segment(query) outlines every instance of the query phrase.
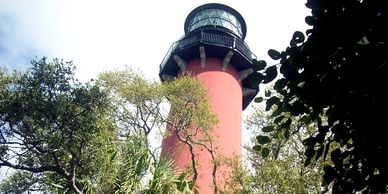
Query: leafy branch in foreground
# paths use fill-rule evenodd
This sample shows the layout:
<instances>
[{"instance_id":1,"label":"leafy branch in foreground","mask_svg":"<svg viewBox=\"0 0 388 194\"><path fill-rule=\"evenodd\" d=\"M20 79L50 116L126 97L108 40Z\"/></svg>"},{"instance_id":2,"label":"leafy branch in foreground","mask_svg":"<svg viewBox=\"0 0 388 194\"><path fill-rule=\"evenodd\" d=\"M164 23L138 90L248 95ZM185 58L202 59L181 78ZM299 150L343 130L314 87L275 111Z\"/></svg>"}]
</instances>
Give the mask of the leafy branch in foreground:
<instances>
[{"instance_id":1,"label":"leafy branch in foreground","mask_svg":"<svg viewBox=\"0 0 388 194\"><path fill-rule=\"evenodd\" d=\"M268 111L273 106L275 110L272 116L275 121L286 115L292 116L291 123L307 124L316 123L315 132L304 141L306 148L305 153L306 157L305 164L307 165L314 159L331 157L332 165L328 165L324 168L323 187L333 182L333 193L353 193L361 191L368 193L386 193L388 189L388 160L382 156L388 152L388 145L385 139L385 131L388 126L385 117L388 107L386 90L388 81L388 54L387 39L388 7L386 1L359 0L340 1L308 0L306 6L311 9L311 15L306 17L305 22L312 27L306 31L306 39L302 32L295 32L288 47L284 51L280 52L273 50L268 51L269 56L275 60L280 60L279 69L282 76L275 83L273 88L280 96L271 96L266 101ZM264 83L263 79L256 78L257 84ZM331 149L333 144L339 145L335 149Z\"/></svg>"}]
</instances>

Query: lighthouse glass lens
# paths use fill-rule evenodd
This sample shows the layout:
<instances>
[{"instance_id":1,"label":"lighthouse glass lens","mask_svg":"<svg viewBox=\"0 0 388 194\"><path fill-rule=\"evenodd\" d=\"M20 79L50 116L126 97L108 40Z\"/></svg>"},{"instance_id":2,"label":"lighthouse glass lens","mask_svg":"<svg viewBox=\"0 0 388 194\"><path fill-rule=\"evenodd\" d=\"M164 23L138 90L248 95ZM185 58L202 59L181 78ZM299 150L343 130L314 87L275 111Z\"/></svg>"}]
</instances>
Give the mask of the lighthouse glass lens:
<instances>
[{"instance_id":1,"label":"lighthouse glass lens","mask_svg":"<svg viewBox=\"0 0 388 194\"><path fill-rule=\"evenodd\" d=\"M241 38L242 38L242 34L241 25L240 23L235 16L228 12L224 10L220 9L206 9L196 14L190 22L189 31L192 31L198 28L205 26L223 27L229 30Z\"/></svg>"}]
</instances>

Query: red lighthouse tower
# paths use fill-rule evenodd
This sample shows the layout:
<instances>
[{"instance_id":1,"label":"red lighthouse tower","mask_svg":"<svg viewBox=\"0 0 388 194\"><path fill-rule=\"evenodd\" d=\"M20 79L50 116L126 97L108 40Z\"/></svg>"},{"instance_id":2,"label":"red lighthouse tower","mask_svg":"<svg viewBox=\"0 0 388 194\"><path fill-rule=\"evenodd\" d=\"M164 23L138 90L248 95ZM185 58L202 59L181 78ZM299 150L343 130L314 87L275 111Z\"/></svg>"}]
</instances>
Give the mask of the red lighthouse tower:
<instances>
[{"instance_id":1,"label":"red lighthouse tower","mask_svg":"<svg viewBox=\"0 0 388 194\"><path fill-rule=\"evenodd\" d=\"M219 121L217 125L212 131L215 146L217 146L217 155L229 157L233 155L241 155L242 145L242 137L241 133L242 119L242 112L257 94L258 90L251 81L250 75L253 71L252 66L252 59L256 58L244 41L246 34L246 25L244 20L240 14L232 8L221 4L205 4L196 8L187 16L184 27L185 32L185 36L173 44L162 62L160 66L160 77L162 81L166 81L175 78L181 73L190 72L208 88L208 96L212 110L217 116ZM208 152L196 150L198 166L198 175L197 183L200 193L213 193L212 178L212 163ZM171 155L175 162L177 168L183 168L188 165L190 158L187 148L177 140L176 136L170 136L163 141L162 154L167 154ZM219 175L218 179L226 179Z\"/></svg>"}]
</instances>

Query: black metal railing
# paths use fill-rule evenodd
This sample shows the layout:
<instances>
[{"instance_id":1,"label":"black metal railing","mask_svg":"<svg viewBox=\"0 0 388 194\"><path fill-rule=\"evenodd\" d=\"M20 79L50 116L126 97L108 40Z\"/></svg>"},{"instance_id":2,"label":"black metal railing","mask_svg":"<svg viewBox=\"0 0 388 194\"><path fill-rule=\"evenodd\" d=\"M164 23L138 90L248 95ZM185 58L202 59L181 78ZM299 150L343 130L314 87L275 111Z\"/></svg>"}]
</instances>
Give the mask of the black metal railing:
<instances>
[{"instance_id":1,"label":"black metal railing","mask_svg":"<svg viewBox=\"0 0 388 194\"><path fill-rule=\"evenodd\" d=\"M168 51L164 57L161 64L160 65L160 71L163 69L169 58L171 54L175 49L177 44L177 42L174 42L170 47Z\"/></svg>"},{"instance_id":2,"label":"black metal railing","mask_svg":"<svg viewBox=\"0 0 388 194\"><path fill-rule=\"evenodd\" d=\"M216 34L202 31L201 34L201 42L206 43L215 44L220 45L225 47L229 47L233 48L234 39L236 39L235 37L223 35Z\"/></svg>"},{"instance_id":3,"label":"black metal railing","mask_svg":"<svg viewBox=\"0 0 388 194\"><path fill-rule=\"evenodd\" d=\"M185 36L182 40L178 41L177 40L177 45L176 50L180 50L186 48L199 42L200 39L199 38L197 34L194 34L194 35L186 37Z\"/></svg>"},{"instance_id":4,"label":"black metal railing","mask_svg":"<svg viewBox=\"0 0 388 194\"><path fill-rule=\"evenodd\" d=\"M256 57L250 50L246 43L240 39L236 38L235 37L235 42L234 40L235 45L234 47L239 51L246 57L251 60L254 59L256 59Z\"/></svg>"},{"instance_id":5,"label":"black metal railing","mask_svg":"<svg viewBox=\"0 0 388 194\"><path fill-rule=\"evenodd\" d=\"M197 33L184 37L180 40L173 43L164 58L160 66L160 70L162 70L170 57L172 53L192 46L201 43L211 45L215 45L225 47L227 47L231 49L235 49L241 53L245 57L249 60L255 59L257 57L250 50L246 43L241 39L234 36L220 34L218 33L214 33L202 31L199 33Z\"/></svg>"}]
</instances>

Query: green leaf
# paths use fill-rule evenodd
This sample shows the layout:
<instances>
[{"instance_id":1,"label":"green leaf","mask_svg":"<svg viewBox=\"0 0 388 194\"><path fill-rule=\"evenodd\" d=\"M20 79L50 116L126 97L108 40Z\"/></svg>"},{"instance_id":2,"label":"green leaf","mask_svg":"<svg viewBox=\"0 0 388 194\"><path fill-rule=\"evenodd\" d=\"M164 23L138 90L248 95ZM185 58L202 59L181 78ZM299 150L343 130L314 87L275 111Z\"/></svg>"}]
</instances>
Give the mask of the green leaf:
<instances>
[{"instance_id":1,"label":"green leaf","mask_svg":"<svg viewBox=\"0 0 388 194\"><path fill-rule=\"evenodd\" d=\"M303 123L302 122L306 124L309 124L311 120L311 116L310 115L306 115L302 117L298 120L299 123Z\"/></svg>"},{"instance_id":2,"label":"green leaf","mask_svg":"<svg viewBox=\"0 0 388 194\"><path fill-rule=\"evenodd\" d=\"M314 31L311 29L307 29L306 31L306 35L308 36Z\"/></svg>"},{"instance_id":3,"label":"green leaf","mask_svg":"<svg viewBox=\"0 0 388 194\"><path fill-rule=\"evenodd\" d=\"M305 139L305 141L304 139L302 143L306 146L316 145L315 144L316 142L315 137L309 137Z\"/></svg>"},{"instance_id":4,"label":"green leaf","mask_svg":"<svg viewBox=\"0 0 388 194\"><path fill-rule=\"evenodd\" d=\"M272 81L276 78L277 74L277 69L276 65L274 65L266 69L265 74L264 81L263 79L262 83L266 84Z\"/></svg>"},{"instance_id":5,"label":"green leaf","mask_svg":"<svg viewBox=\"0 0 388 194\"><path fill-rule=\"evenodd\" d=\"M306 158L305 163L304 161L304 166L307 167L311 162L311 158Z\"/></svg>"},{"instance_id":6,"label":"green leaf","mask_svg":"<svg viewBox=\"0 0 388 194\"><path fill-rule=\"evenodd\" d=\"M323 144L324 140L325 140L326 132L324 131L319 131L319 132L315 137L315 141L316 139L317 144ZM324 127L319 127L322 128Z\"/></svg>"},{"instance_id":7,"label":"green leaf","mask_svg":"<svg viewBox=\"0 0 388 194\"><path fill-rule=\"evenodd\" d=\"M303 43L305 39L304 34L302 32L298 31L296 31L295 33L294 31L293 37L294 38L292 38L294 42L298 44L299 43Z\"/></svg>"},{"instance_id":8,"label":"green leaf","mask_svg":"<svg viewBox=\"0 0 388 194\"><path fill-rule=\"evenodd\" d=\"M281 55L278 51L271 49L268 50L268 54L273 60L277 60L281 58Z\"/></svg>"},{"instance_id":9,"label":"green leaf","mask_svg":"<svg viewBox=\"0 0 388 194\"><path fill-rule=\"evenodd\" d=\"M256 103L259 103L263 101L263 97L258 97L254 99L255 104Z\"/></svg>"},{"instance_id":10,"label":"green leaf","mask_svg":"<svg viewBox=\"0 0 388 194\"><path fill-rule=\"evenodd\" d=\"M331 166L324 166L323 169L324 173L322 182L322 186L326 186L330 184L334 179L336 175L335 169Z\"/></svg>"},{"instance_id":11,"label":"green leaf","mask_svg":"<svg viewBox=\"0 0 388 194\"><path fill-rule=\"evenodd\" d=\"M334 164L340 164L341 162L341 156L342 152L341 152L340 148L339 148L335 149L335 150L331 152L330 157L331 155L331 159Z\"/></svg>"},{"instance_id":12,"label":"green leaf","mask_svg":"<svg viewBox=\"0 0 388 194\"><path fill-rule=\"evenodd\" d=\"M261 150L261 153L263 158L267 158L270 152L270 149L265 147Z\"/></svg>"},{"instance_id":13,"label":"green leaf","mask_svg":"<svg viewBox=\"0 0 388 194\"><path fill-rule=\"evenodd\" d=\"M257 71L263 70L266 66L267 65L266 61L262 60L258 61L255 59L253 59L252 64L254 70Z\"/></svg>"},{"instance_id":14,"label":"green leaf","mask_svg":"<svg viewBox=\"0 0 388 194\"><path fill-rule=\"evenodd\" d=\"M271 132L275 129L274 128L273 126L266 126L262 128L262 131L265 132Z\"/></svg>"},{"instance_id":15,"label":"green leaf","mask_svg":"<svg viewBox=\"0 0 388 194\"><path fill-rule=\"evenodd\" d=\"M250 86L253 88L258 87L261 82L263 81L264 77L264 75L258 72L256 72L252 73L249 77L250 82Z\"/></svg>"},{"instance_id":16,"label":"green leaf","mask_svg":"<svg viewBox=\"0 0 388 194\"><path fill-rule=\"evenodd\" d=\"M275 82L274 89L278 91L282 90L286 85L287 84L287 80L285 78L281 78L279 79Z\"/></svg>"},{"instance_id":17,"label":"green leaf","mask_svg":"<svg viewBox=\"0 0 388 194\"><path fill-rule=\"evenodd\" d=\"M313 26L314 25L316 21L314 17L312 16L309 16L305 17L305 19L306 24L307 24L311 26Z\"/></svg>"},{"instance_id":18,"label":"green leaf","mask_svg":"<svg viewBox=\"0 0 388 194\"><path fill-rule=\"evenodd\" d=\"M261 151L262 147L261 145L256 145L251 148L255 151L259 151L257 152Z\"/></svg>"},{"instance_id":19,"label":"green leaf","mask_svg":"<svg viewBox=\"0 0 388 194\"><path fill-rule=\"evenodd\" d=\"M308 166L310 164L311 160L314 156L316 152L314 148L314 146L308 146L305 152L306 159L305 164L305 166Z\"/></svg>"},{"instance_id":20,"label":"green leaf","mask_svg":"<svg viewBox=\"0 0 388 194\"><path fill-rule=\"evenodd\" d=\"M274 96L270 97L272 98L267 99L266 104L266 109L264 110L268 111L270 110L272 106L280 101L278 97Z\"/></svg>"},{"instance_id":21,"label":"green leaf","mask_svg":"<svg viewBox=\"0 0 388 194\"><path fill-rule=\"evenodd\" d=\"M279 123L286 117L283 115L280 116L275 119L274 118L274 123L278 124Z\"/></svg>"},{"instance_id":22,"label":"green leaf","mask_svg":"<svg viewBox=\"0 0 388 194\"><path fill-rule=\"evenodd\" d=\"M258 135L256 138L259 144L266 144L270 142L271 141L269 137L268 136Z\"/></svg>"},{"instance_id":23,"label":"green leaf","mask_svg":"<svg viewBox=\"0 0 388 194\"><path fill-rule=\"evenodd\" d=\"M290 130L289 129L285 129L284 134L285 139L288 140L290 136Z\"/></svg>"},{"instance_id":24,"label":"green leaf","mask_svg":"<svg viewBox=\"0 0 388 194\"><path fill-rule=\"evenodd\" d=\"M294 48L296 45L297 44L294 39L291 39L289 45L290 43L290 47L288 48ZM287 49L286 52L288 55Z\"/></svg>"},{"instance_id":25,"label":"green leaf","mask_svg":"<svg viewBox=\"0 0 388 194\"><path fill-rule=\"evenodd\" d=\"M283 104L278 104L277 108L275 109L271 115L272 118L273 116L273 118L279 115L283 112L284 108L282 105Z\"/></svg>"},{"instance_id":26,"label":"green leaf","mask_svg":"<svg viewBox=\"0 0 388 194\"><path fill-rule=\"evenodd\" d=\"M289 61L285 61L287 62L283 62L280 66L279 70L282 75L283 73L284 78L288 80L292 80L296 78L296 75L297 77L299 73L296 70L294 66L289 63Z\"/></svg>"},{"instance_id":27,"label":"green leaf","mask_svg":"<svg viewBox=\"0 0 388 194\"><path fill-rule=\"evenodd\" d=\"M315 160L317 160L322 156L325 146L323 145L321 145L317 151L316 153Z\"/></svg>"},{"instance_id":28,"label":"green leaf","mask_svg":"<svg viewBox=\"0 0 388 194\"><path fill-rule=\"evenodd\" d=\"M271 95L271 91L270 90L266 90L265 92L265 96L268 97L272 96Z\"/></svg>"},{"instance_id":29,"label":"green leaf","mask_svg":"<svg viewBox=\"0 0 388 194\"><path fill-rule=\"evenodd\" d=\"M324 154L323 157L325 161L327 156L327 155L330 148L330 146L331 142L328 142L325 146Z\"/></svg>"},{"instance_id":30,"label":"green leaf","mask_svg":"<svg viewBox=\"0 0 388 194\"><path fill-rule=\"evenodd\" d=\"M282 128L289 129L292 122L291 118L288 118L286 122L282 123L281 126Z\"/></svg>"}]
</instances>

